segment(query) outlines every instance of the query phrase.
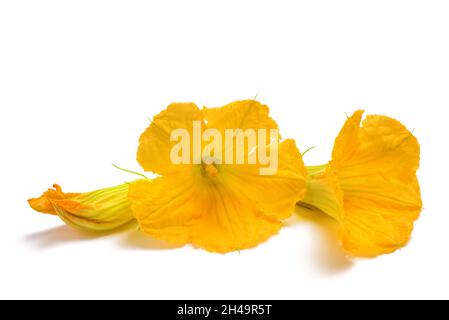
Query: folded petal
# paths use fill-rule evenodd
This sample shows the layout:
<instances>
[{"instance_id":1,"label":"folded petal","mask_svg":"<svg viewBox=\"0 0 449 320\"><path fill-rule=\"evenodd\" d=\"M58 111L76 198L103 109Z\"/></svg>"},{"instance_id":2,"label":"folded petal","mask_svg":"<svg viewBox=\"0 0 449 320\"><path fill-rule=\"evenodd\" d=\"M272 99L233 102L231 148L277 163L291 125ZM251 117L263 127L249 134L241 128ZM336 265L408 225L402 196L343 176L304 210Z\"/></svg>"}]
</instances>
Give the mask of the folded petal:
<instances>
[{"instance_id":1,"label":"folded petal","mask_svg":"<svg viewBox=\"0 0 449 320\"><path fill-rule=\"evenodd\" d=\"M360 127L360 122L362 118L364 111L362 110L357 110L352 116L348 118L341 130L339 134L335 140L332 155L332 160L334 164L343 163L352 156L355 150L359 144L358 139L358 135Z\"/></svg>"},{"instance_id":2,"label":"folded petal","mask_svg":"<svg viewBox=\"0 0 449 320\"><path fill-rule=\"evenodd\" d=\"M58 184L54 184L52 189L50 188L46 191L40 197L36 198L32 198L28 200L29 205L36 211L48 214L57 215L53 205L52 200L58 200L69 199L80 195L80 193L64 193L61 188Z\"/></svg>"},{"instance_id":3,"label":"folded petal","mask_svg":"<svg viewBox=\"0 0 449 320\"><path fill-rule=\"evenodd\" d=\"M117 186L84 193L64 193L59 185L54 185L54 189L50 189L44 193L41 197L28 200L31 207L35 210L40 212L58 215L63 221L72 227L88 231L108 231L116 229L135 222L128 200L128 183Z\"/></svg>"},{"instance_id":4,"label":"folded petal","mask_svg":"<svg viewBox=\"0 0 449 320\"><path fill-rule=\"evenodd\" d=\"M185 129L189 134L191 139L193 139L193 127L194 121L203 121L203 112L193 103L174 103L169 105L166 109L154 117L150 125L141 136L139 141L139 145L137 153L137 160L145 171L151 171L163 175L184 170L191 166L180 164L173 164L170 158L171 149L179 142L170 140L171 133L175 130L180 129ZM190 146L193 146L193 142L190 140Z\"/></svg>"}]
</instances>

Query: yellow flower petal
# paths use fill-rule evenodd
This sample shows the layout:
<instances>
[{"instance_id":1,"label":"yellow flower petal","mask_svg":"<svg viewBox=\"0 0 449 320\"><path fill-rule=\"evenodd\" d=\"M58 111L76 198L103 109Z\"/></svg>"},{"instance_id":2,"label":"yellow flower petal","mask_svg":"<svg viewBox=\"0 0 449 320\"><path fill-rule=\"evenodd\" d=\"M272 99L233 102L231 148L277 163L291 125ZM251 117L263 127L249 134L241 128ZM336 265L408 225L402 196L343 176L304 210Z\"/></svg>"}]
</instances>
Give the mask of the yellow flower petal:
<instances>
[{"instance_id":1,"label":"yellow flower petal","mask_svg":"<svg viewBox=\"0 0 449 320\"><path fill-rule=\"evenodd\" d=\"M415 137L399 121L383 116L368 116L360 126L363 111L357 111L346 122L335 142L332 160L328 166L322 166L321 171L309 175L307 194L303 202L320 209L340 222L343 247L352 255L372 257L378 255L393 252L407 243L413 228L413 222L417 219L422 207L419 186L416 174L419 164L419 145ZM336 181L328 178L335 175Z\"/></svg>"},{"instance_id":2,"label":"yellow flower petal","mask_svg":"<svg viewBox=\"0 0 449 320\"><path fill-rule=\"evenodd\" d=\"M419 165L419 159L420 149L416 138L399 121L385 116L368 115L360 127L362 111L356 111L353 116L349 118L336 140L333 153L332 162L332 166L340 178L351 179L352 177L359 178L361 174L380 177L388 175L388 178L396 178L405 182L409 180L413 180ZM351 183L350 179L342 182Z\"/></svg>"},{"instance_id":3,"label":"yellow flower petal","mask_svg":"<svg viewBox=\"0 0 449 320\"><path fill-rule=\"evenodd\" d=\"M58 216L67 224L75 228L90 231L108 231L116 229L135 222L128 200L128 183L117 186L84 193L64 193L59 185L54 185L54 189L50 189L44 193L41 197L28 200L31 207L35 210L40 212L59 215Z\"/></svg>"},{"instance_id":4,"label":"yellow flower petal","mask_svg":"<svg viewBox=\"0 0 449 320\"><path fill-rule=\"evenodd\" d=\"M182 172L165 177L160 177L150 181L141 180L131 183L129 187L129 199L134 215L138 221L142 231L157 238L162 239L177 244L183 244L188 242L189 226L193 220L199 217L203 206L201 193L203 189L195 187L195 178L192 172Z\"/></svg>"},{"instance_id":5,"label":"yellow flower petal","mask_svg":"<svg viewBox=\"0 0 449 320\"><path fill-rule=\"evenodd\" d=\"M347 199L345 203L346 218L341 225L342 244L345 249L354 256L373 257L382 254L390 253L407 244L413 229L413 222L415 218L413 210L407 209L403 210L399 209L382 207L382 205L373 205L372 203L359 199Z\"/></svg>"},{"instance_id":6,"label":"yellow flower petal","mask_svg":"<svg viewBox=\"0 0 449 320\"><path fill-rule=\"evenodd\" d=\"M360 122L362 118L364 111L358 109L352 116L348 118L336 139L335 140L334 146L332 154L332 161L336 163L343 162L349 158L357 147L358 143L358 135L360 127Z\"/></svg>"},{"instance_id":7,"label":"yellow flower petal","mask_svg":"<svg viewBox=\"0 0 449 320\"><path fill-rule=\"evenodd\" d=\"M255 246L277 232L281 225L279 221L267 217L258 211L257 207L248 200L225 187L219 177L211 181L202 177L202 173L199 171L192 174L182 173L167 177L158 178L153 181L139 181L130 185L130 199L133 211L140 225L141 230L151 236L180 245L189 243L212 252L218 252L223 253Z\"/></svg>"},{"instance_id":8,"label":"yellow flower petal","mask_svg":"<svg viewBox=\"0 0 449 320\"><path fill-rule=\"evenodd\" d=\"M269 107L255 100L243 100L241 101L236 101L228 104L222 107L214 108L204 108L204 115L207 120L207 124L208 128L214 128L223 132L227 129L240 129L244 130L249 129L277 129L278 127L276 123L269 115Z\"/></svg>"},{"instance_id":9,"label":"yellow flower petal","mask_svg":"<svg viewBox=\"0 0 449 320\"><path fill-rule=\"evenodd\" d=\"M168 174L186 169L190 165L174 165L170 160L170 152L173 146L178 143L175 141L170 141L170 136L173 130L178 129L186 129L190 134L191 140L193 137L193 121L203 121L203 112L193 103L174 103L169 105L166 109L154 117L150 125L141 136L139 142L139 146L137 154L137 160L145 171L151 171L160 174Z\"/></svg>"},{"instance_id":10,"label":"yellow flower petal","mask_svg":"<svg viewBox=\"0 0 449 320\"><path fill-rule=\"evenodd\" d=\"M279 144L279 160L277 172L273 175L260 175L261 164L251 165L229 165L223 167L226 186L231 189L238 192L246 198L257 204L265 215L280 219L284 219L290 216L294 210L296 202L304 196L306 188L306 181L307 173L300 154L295 144L294 140L286 140Z\"/></svg>"}]
</instances>

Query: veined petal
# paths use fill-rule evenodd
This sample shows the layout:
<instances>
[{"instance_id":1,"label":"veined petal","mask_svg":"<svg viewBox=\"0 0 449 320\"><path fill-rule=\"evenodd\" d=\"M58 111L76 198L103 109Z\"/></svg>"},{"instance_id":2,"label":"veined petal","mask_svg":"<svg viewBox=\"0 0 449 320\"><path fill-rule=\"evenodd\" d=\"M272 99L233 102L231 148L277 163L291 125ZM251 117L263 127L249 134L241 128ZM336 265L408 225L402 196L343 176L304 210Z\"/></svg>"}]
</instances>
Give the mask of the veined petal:
<instances>
[{"instance_id":1,"label":"veined petal","mask_svg":"<svg viewBox=\"0 0 449 320\"><path fill-rule=\"evenodd\" d=\"M232 190L221 184L211 184L208 189L209 199L207 211L202 216L193 226L191 236L192 243L198 247L203 248L209 251L223 253L255 247L277 233L283 224L279 220L269 217L265 213L260 211L256 204L240 195L238 190Z\"/></svg>"},{"instance_id":2,"label":"veined petal","mask_svg":"<svg viewBox=\"0 0 449 320\"><path fill-rule=\"evenodd\" d=\"M181 245L189 243L212 252L218 252L223 253L255 246L277 232L281 225L279 221L267 217L260 213L256 206L236 192L224 186L220 176L213 179L205 178L199 169L192 174L184 173L158 178L151 182L141 181L130 185L130 199L133 210L143 232L157 238Z\"/></svg>"},{"instance_id":3,"label":"veined petal","mask_svg":"<svg viewBox=\"0 0 449 320\"><path fill-rule=\"evenodd\" d=\"M358 140L358 135L360 127L360 122L362 118L364 111L362 110L358 110L350 117L346 121L344 125L339 134L335 140L334 146L332 154L332 161L337 164L340 163L344 163L344 161L350 158L357 147L359 143Z\"/></svg>"},{"instance_id":4,"label":"veined petal","mask_svg":"<svg viewBox=\"0 0 449 320\"><path fill-rule=\"evenodd\" d=\"M369 202L358 199L346 199L345 206L346 217L341 223L341 228L342 244L346 251L355 256L366 257L374 257L378 255L390 253L406 245L413 229L413 222L415 218L411 212L394 209L386 209Z\"/></svg>"},{"instance_id":5,"label":"veined petal","mask_svg":"<svg viewBox=\"0 0 449 320\"><path fill-rule=\"evenodd\" d=\"M129 189L129 200L134 214L143 232L157 238L181 245L187 243L189 240L190 227L195 219L199 218L204 210L204 191L196 186L197 179L193 172L186 171L164 177L160 177L150 181L141 180L130 184Z\"/></svg>"},{"instance_id":6,"label":"veined petal","mask_svg":"<svg viewBox=\"0 0 449 320\"><path fill-rule=\"evenodd\" d=\"M276 172L272 175L261 175L260 170L263 166L259 163L252 165L247 164L241 165L229 165L223 167L223 173L225 184L228 188L239 193L258 206L265 215L278 219L283 219L289 217L294 211L296 203L304 196L306 189L306 181L307 173L300 154L293 139L289 139L280 143L279 147L278 166Z\"/></svg>"},{"instance_id":7,"label":"veined petal","mask_svg":"<svg viewBox=\"0 0 449 320\"><path fill-rule=\"evenodd\" d=\"M169 105L166 109L154 117L150 125L141 136L139 142L139 147L137 153L137 160L145 171L151 171L163 175L185 170L191 165L180 164L176 165L172 163L170 156L171 150L178 142L170 140L171 133L175 130L180 129L185 129L190 135L190 139L193 139L193 127L194 121L203 121L203 112L193 103L174 103ZM193 146L192 140L189 146Z\"/></svg>"},{"instance_id":8,"label":"veined petal","mask_svg":"<svg viewBox=\"0 0 449 320\"><path fill-rule=\"evenodd\" d=\"M227 129L240 129L244 130L249 129L277 129L278 127L276 123L269 115L269 107L255 100L243 100L241 101L236 101L228 104L222 107L214 108L204 108L204 114L207 121L207 127L217 129L223 132Z\"/></svg>"},{"instance_id":9,"label":"veined petal","mask_svg":"<svg viewBox=\"0 0 449 320\"><path fill-rule=\"evenodd\" d=\"M59 185L54 185L54 189L50 189L44 193L41 197L28 200L31 207L37 211L57 215L66 223L75 228L90 231L110 231L122 227L135 221L128 202L128 183L117 186L84 193L64 193Z\"/></svg>"},{"instance_id":10,"label":"veined petal","mask_svg":"<svg viewBox=\"0 0 449 320\"><path fill-rule=\"evenodd\" d=\"M271 140L280 140L277 123L269 116L269 108L255 100L243 100L230 103L222 107L212 108L204 107L203 111L208 129L218 130L223 138L221 159L217 157L220 162L229 164L231 162L236 163L236 160L232 161L227 160L230 154L237 159L237 157L243 162L247 163L248 159L248 155L251 151L249 145L250 137L257 143L263 139L265 140L259 142L264 145L269 145ZM244 147L239 156L237 156L237 144L242 143ZM265 135L259 137L259 130Z\"/></svg>"},{"instance_id":11,"label":"veined petal","mask_svg":"<svg viewBox=\"0 0 449 320\"><path fill-rule=\"evenodd\" d=\"M417 139L397 120L385 116L371 115L366 117L361 126L360 125L361 117L364 111L356 111L346 122L335 142L332 160L332 168L341 179L370 175L372 176L376 175L393 177L401 180L414 179L419 165L419 159L420 149Z\"/></svg>"}]
</instances>

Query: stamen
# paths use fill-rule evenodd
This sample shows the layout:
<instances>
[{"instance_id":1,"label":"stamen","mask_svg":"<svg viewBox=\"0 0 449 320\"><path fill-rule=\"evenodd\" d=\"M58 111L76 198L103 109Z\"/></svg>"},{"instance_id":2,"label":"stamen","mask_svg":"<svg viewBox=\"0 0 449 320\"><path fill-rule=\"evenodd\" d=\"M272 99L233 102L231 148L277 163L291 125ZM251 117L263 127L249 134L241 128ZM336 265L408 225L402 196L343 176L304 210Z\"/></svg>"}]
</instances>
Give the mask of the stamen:
<instances>
[{"instance_id":1,"label":"stamen","mask_svg":"<svg viewBox=\"0 0 449 320\"><path fill-rule=\"evenodd\" d=\"M203 163L202 166L203 169L206 175L213 178L217 176L218 172L218 169L213 165L215 164L207 164Z\"/></svg>"}]
</instances>

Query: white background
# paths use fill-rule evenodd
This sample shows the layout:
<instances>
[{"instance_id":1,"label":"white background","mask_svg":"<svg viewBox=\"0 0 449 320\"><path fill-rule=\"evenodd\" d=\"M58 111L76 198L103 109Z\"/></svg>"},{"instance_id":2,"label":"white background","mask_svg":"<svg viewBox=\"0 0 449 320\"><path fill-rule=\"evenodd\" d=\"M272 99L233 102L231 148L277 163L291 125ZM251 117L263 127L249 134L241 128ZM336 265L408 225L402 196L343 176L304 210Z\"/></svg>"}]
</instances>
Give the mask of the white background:
<instances>
[{"instance_id":1,"label":"white background","mask_svg":"<svg viewBox=\"0 0 449 320\"><path fill-rule=\"evenodd\" d=\"M215 1L17 1L0 2L0 108L1 112L0 221L0 298L355 298L449 298L448 124L449 92L449 3L445 1ZM397 118L414 131L421 144L421 167L419 171L424 209L408 246L401 251L372 260L347 260L335 244L329 241L319 226L306 219L292 218L280 233L255 249L221 255L187 247L176 249L135 232L99 237L80 233L67 227L57 218L32 211L26 201L57 182L67 191L85 191L120 183L134 177L112 168L111 163L139 171L135 156L139 136L149 123L148 119L174 101L191 101L211 107L223 105L231 101L253 97L258 93L259 100L269 105L284 137L295 138L301 150L317 145L305 158L306 164L317 164L328 160L334 139L348 114L359 108Z\"/></svg>"}]
</instances>

